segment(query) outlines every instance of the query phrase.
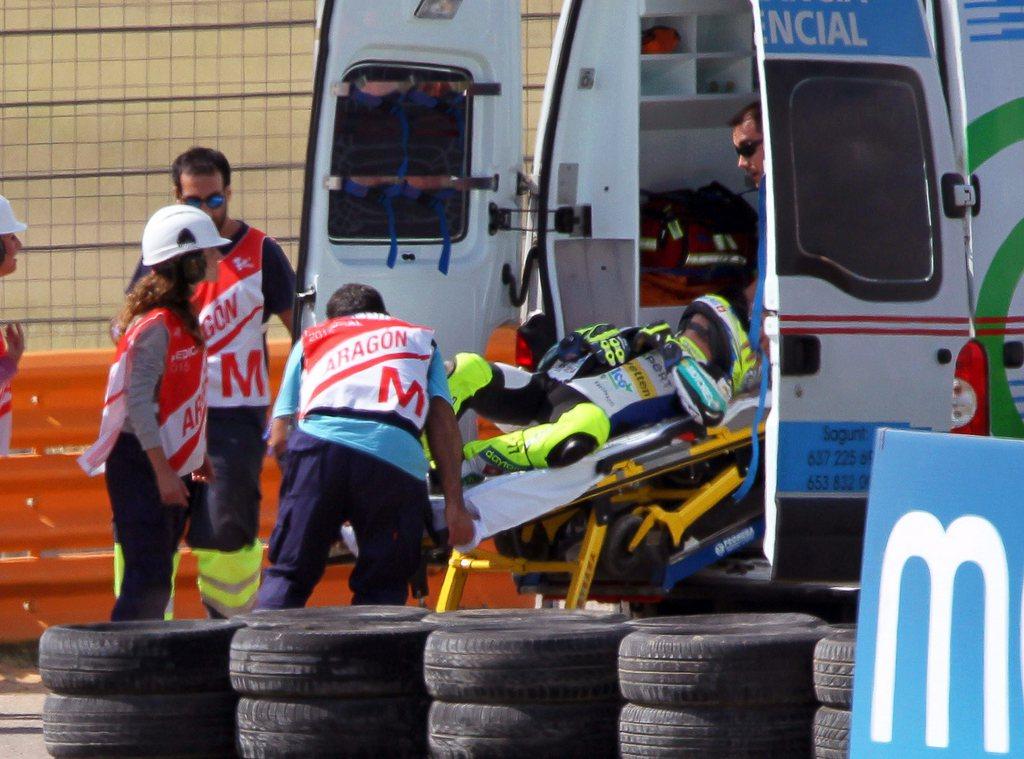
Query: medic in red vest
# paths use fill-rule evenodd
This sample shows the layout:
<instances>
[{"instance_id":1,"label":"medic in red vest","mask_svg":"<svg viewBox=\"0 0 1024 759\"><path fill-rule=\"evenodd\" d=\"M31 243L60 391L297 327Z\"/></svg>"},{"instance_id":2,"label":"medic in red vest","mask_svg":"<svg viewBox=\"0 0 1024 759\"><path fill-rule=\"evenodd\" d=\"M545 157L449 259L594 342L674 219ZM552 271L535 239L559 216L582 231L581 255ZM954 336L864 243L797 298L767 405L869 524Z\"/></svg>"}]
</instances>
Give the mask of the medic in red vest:
<instances>
[{"instance_id":1,"label":"medic in red vest","mask_svg":"<svg viewBox=\"0 0 1024 759\"><path fill-rule=\"evenodd\" d=\"M79 463L90 476L104 471L113 513L117 599L111 617L115 620L164 618L170 598L174 556L186 522L191 480L204 481L211 477L206 452L206 347L189 299L198 283L216 274L217 247L226 243L206 213L188 206L176 205L160 209L150 219L142 236L143 262L153 269L132 287L118 321L122 334L109 375L98 440L79 459Z\"/></svg>"}]
</instances>

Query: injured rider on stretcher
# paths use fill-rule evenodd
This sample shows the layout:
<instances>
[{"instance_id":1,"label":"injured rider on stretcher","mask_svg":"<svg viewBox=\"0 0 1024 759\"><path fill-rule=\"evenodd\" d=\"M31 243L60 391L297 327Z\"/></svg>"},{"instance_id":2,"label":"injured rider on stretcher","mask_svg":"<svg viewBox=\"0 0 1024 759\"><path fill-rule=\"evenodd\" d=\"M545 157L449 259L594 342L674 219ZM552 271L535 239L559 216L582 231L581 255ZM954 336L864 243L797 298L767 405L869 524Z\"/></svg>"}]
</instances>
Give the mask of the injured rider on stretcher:
<instances>
[{"instance_id":1,"label":"injured rider on stretcher","mask_svg":"<svg viewBox=\"0 0 1024 759\"><path fill-rule=\"evenodd\" d=\"M549 467L566 467L602 447L610 438L672 417L689 416L698 430L720 424L732 398L752 390L758 382L759 360L749 341L746 309L741 296L728 299L710 294L697 299L687 307L674 334L667 323L621 329L607 324L591 325L569 334L547 352L534 373L500 363L490 363L477 354L460 353L447 365L449 386L457 416L471 410L498 424L522 427L495 437L466 443L463 451L469 471L487 475Z\"/></svg>"}]
</instances>

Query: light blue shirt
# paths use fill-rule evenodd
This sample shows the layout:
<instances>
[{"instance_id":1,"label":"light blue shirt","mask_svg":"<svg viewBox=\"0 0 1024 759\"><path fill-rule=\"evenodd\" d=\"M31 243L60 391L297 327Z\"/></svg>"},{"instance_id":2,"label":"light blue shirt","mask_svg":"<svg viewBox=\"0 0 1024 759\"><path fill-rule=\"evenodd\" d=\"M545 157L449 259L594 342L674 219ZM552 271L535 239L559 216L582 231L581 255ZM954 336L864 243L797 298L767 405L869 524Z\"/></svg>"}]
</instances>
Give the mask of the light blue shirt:
<instances>
[{"instance_id":1,"label":"light blue shirt","mask_svg":"<svg viewBox=\"0 0 1024 759\"><path fill-rule=\"evenodd\" d=\"M421 442L408 432L396 426L371 420L313 413L298 421L298 428L309 435L342 445L354 448L398 467L419 479L425 478L429 469ZM299 408L302 361L302 342L298 341L290 353L273 411L274 418L296 415ZM429 398L438 397L451 403L443 361L435 348L428 367L427 393Z\"/></svg>"}]
</instances>

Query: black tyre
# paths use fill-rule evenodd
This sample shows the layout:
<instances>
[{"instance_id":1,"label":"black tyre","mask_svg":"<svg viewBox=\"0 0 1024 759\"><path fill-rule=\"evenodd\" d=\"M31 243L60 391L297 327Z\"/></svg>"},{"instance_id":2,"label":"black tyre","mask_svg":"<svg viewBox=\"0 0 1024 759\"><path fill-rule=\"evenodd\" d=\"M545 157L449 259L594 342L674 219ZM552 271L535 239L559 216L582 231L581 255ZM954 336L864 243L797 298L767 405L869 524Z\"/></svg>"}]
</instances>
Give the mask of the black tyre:
<instances>
[{"instance_id":1,"label":"black tyre","mask_svg":"<svg viewBox=\"0 0 1024 759\"><path fill-rule=\"evenodd\" d=\"M851 711L825 707L821 707L815 714L813 726L813 746L815 759L846 759L849 755L849 736L851 715Z\"/></svg>"},{"instance_id":2,"label":"black tyre","mask_svg":"<svg viewBox=\"0 0 1024 759\"><path fill-rule=\"evenodd\" d=\"M240 624L230 620L184 620L121 622L50 627L42 635L39 646L39 669L43 684L53 692L71 695L136 694L230 691L228 664L230 641Z\"/></svg>"},{"instance_id":3,"label":"black tyre","mask_svg":"<svg viewBox=\"0 0 1024 759\"><path fill-rule=\"evenodd\" d=\"M444 628L492 625L504 626L521 624L543 626L579 623L620 624L630 619L625 614L595 610L581 609L576 610L556 608L526 609L494 609L482 608L461 610L446 612L437 612L426 615L423 619L425 623Z\"/></svg>"},{"instance_id":4,"label":"black tyre","mask_svg":"<svg viewBox=\"0 0 1024 759\"><path fill-rule=\"evenodd\" d=\"M328 623L309 623L285 626L247 627L238 631L231 645L230 670L232 686L242 695L261 697L327 697L362 698L423 695L423 648L431 627L417 622L399 622L387 625L359 620L339 620Z\"/></svg>"},{"instance_id":5,"label":"black tyre","mask_svg":"<svg viewBox=\"0 0 1024 759\"><path fill-rule=\"evenodd\" d=\"M552 546L543 528L537 523L530 534L530 540L523 540L523 527L518 527L497 533L493 537L495 548L503 556L518 558L523 558L535 561L544 561L549 560L552 552Z\"/></svg>"},{"instance_id":6,"label":"black tyre","mask_svg":"<svg viewBox=\"0 0 1024 759\"><path fill-rule=\"evenodd\" d=\"M322 624L337 621L346 621L357 620L371 622L389 623L418 621L428 614L428 610L420 607L406 606L365 605L361 606L323 607L254 611L234 618L247 626L257 627L281 626L306 623L315 623Z\"/></svg>"},{"instance_id":7,"label":"black tyre","mask_svg":"<svg viewBox=\"0 0 1024 759\"><path fill-rule=\"evenodd\" d=\"M715 614L696 618L677 618L674 623L660 625L650 624L638 627L622 641L619 656L619 678L623 698L634 703L655 706L683 706L707 704L752 705L766 704L802 704L814 702L811 672L815 644L832 629L823 625L754 625L743 617L761 617L765 615L720 615L716 625Z\"/></svg>"},{"instance_id":8,"label":"black tyre","mask_svg":"<svg viewBox=\"0 0 1024 759\"><path fill-rule=\"evenodd\" d=\"M693 634L714 633L725 627L736 629L746 628L752 632L769 628L780 628L828 627L830 633L834 628L818 617L809 614L797 613L721 613L711 614L683 615L641 618L632 620L628 623L631 627L647 630L669 631L679 634Z\"/></svg>"},{"instance_id":9,"label":"black tyre","mask_svg":"<svg viewBox=\"0 0 1024 759\"><path fill-rule=\"evenodd\" d=\"M856 638L856 629L852 628L833 633L819 642L815 649L813 663L813 679L816 696L820 703L847 710L852 708L852 694Z\"/></svg>"},{"instance_id":10,"label":"black tyre","mask_svg":"<svg viewBox=\"0 0 1024 759\"><path fill-rule=\"evenodd\" d=\"M489 627L482 629L458 627L437 630L428 637L424 658L424 675L428 691L435 698L449 702L500 703L531 701L601 700L618 698L616 655L625 627L621 625L586 624L566 624L549 627L533 625L507 628Z\"/></svg>"},{"instance_id":11,"label":"black tyre","mask_svg":"<svg viewBox=\"0 0 1024 759\"><path fill-rule=\"evenodd\" d=\"M669 535L664 530L657 526L648 533L635 551L630 552L629 547L644 519L634 514L627 514L619 517L610 526L600 555L599 566L604 576L611 580L651 583L659 582L671 550Z\"/></svg>"},{"instance_id":12,"label":"black tyre","mask_svg":"<svg viewBox=\"0 0 1024 759\"><path fill-rule=\"evenodd\" d=\"M798 759L811 756L811 726L814 714L813 707L698 707L682 709L668 709L626 704L621 711L619 751L622 757L688 757L742 759L763 759L768 756Z\"/></svg>"},{"instance_id":13,"label":"black tyre","mask_svg":"<svg viewBox=\"0 0 1024 759\"><path fill-rule=\"evenodd\" d=\"M99 759L110 757L222 757L234 755L236 696L232 693L187 693L189 694L78 696L48 695L43 707L43 737L47 751L54 757L95 757Z\"/></svg>"},{"instance_id":14,"label":"black tyre","mask_svg":"<svg viewBox=\"0 0 1024 759\"><path fill-rule=\"evenodd\" d=\"M239 699L237 714L239 754L247 759L306 759L310 757L422 757L426 754L427 716L429 701L423 698L346 699Z\"/></svg>"},{"instance_id":15,"label":"black tyre","mask_svg":"<svg viewBox=\"0 0 1024 759\"><path fill-rule=\"evenodd\" d=\"M585 757L592 759L616 757L618 701L574 703L485 704L450 703L435 701L430 707L429 726L430 756L440 758L500 759Z\"/></svg>"}]
</instances>

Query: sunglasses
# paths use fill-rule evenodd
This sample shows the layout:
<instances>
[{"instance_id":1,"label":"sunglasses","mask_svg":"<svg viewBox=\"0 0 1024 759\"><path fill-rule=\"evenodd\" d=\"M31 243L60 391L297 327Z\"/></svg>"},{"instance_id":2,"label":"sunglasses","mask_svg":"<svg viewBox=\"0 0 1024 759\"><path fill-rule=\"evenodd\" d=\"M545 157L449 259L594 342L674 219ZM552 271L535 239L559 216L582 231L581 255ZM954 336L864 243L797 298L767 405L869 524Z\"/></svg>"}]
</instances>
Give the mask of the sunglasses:
<instances>
[{"instance_id":1,"label":"sunglasses","mask_svg":"<svg viewBox=\"0 0 1024 759\"><path fill-rule=\"evenodd\" d=\"M737 155L744 158L751 158L757 151L763 143L763 140L755 140L751 141L745 141L736 146L735 149Z\"/></svg>"},{"instance_id":2,"label":"sunglasses","mask_svg":"<svg viewBox=\"0 0 1024 759\"><path fill-rule=\"evenodd\" d=\"M219 208L224 204L226 199L224 194L218 192L210 195L204 198L194 196L190 196L182 198L182 202L186 205L196 208L200 208L204 205L211 210L215 210Z\"/></svg>"}]
</instances>

